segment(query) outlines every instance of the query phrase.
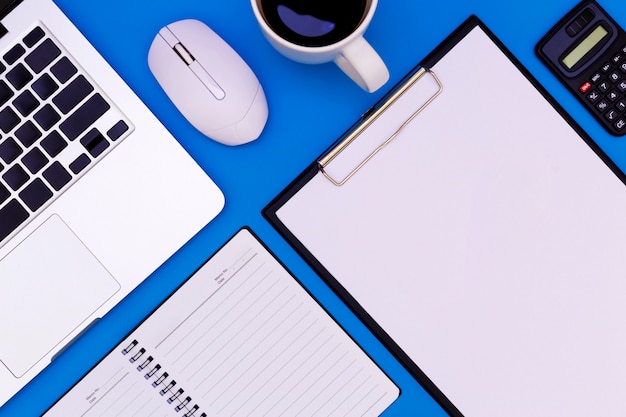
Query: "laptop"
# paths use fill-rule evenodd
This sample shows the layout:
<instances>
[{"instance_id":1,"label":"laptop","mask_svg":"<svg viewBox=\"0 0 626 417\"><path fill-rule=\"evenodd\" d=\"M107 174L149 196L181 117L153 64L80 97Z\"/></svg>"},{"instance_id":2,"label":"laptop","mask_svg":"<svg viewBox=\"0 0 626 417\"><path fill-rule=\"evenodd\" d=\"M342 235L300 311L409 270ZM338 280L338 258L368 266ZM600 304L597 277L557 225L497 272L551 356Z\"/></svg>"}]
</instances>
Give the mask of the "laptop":
<instances>
[{"instance_id":1,"label":"laptop","mask_svg":"<svg viewBox=\"0 0 626 417\"><path fill-rule=\"evenodd\" d=\"M4 403L49 363L57 353L96 319L101 317L218 214L224 205L224 196L216 185L157 120L51 0L0 0L0 254L0 405Z\"/></svg>"}]
</instances>

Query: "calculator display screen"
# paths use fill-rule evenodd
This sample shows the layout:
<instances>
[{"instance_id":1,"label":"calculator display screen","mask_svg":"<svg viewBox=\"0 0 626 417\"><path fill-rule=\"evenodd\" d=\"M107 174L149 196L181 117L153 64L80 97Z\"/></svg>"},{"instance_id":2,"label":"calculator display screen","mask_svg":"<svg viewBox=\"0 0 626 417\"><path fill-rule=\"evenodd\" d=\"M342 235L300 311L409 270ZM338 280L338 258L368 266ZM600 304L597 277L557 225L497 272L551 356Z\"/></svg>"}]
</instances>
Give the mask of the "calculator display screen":
<instances>
[{"instance_id":1,"label":"calculator display screen","mask_svg":"<svg viewBox=\"0 0 626 417\"><path fill-rule=\"evenodd\" d=\"M572 69L582 58L605 38L609 33L607 29L601 25L600 25L595 29L581 42L569 53L562 59L562 63L569 69Z\"/></svg>"}]
</instances>

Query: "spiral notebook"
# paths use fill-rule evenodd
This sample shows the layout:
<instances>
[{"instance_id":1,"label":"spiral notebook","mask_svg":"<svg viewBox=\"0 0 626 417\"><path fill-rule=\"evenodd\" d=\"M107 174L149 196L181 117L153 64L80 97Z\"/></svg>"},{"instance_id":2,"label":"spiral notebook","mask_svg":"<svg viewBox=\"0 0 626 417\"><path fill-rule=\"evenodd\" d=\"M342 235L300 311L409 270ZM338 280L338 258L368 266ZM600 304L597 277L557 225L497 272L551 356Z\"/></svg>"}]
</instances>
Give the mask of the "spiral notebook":
<instances>
[{"instance_id":1,"label":"spiral notebook","mask_svg":"<svg viewBox=\"0 0 626 417\"><path fill-rule=\"evenodd\" d=\"M399 396L399 390L392 382L261 243L249 229L243 228L236 235L54 405L45 413L45 417L60 416L195 416L302 415L378 416Z\"/></svg>"},{"instance_id":2,"label":"spiral notebook","mask_svg":"<svg viewBox=\"0 0 626 417\"><path fill-rule=\"evenodd\" d=\"M626 257L626 191L623 174L569 118L476 16L471 18L449 37L332 148L304 172L263 211L265 215L451 414L471 417L586 416L626 416L626 360L624 261Z\"/></svg>"}]
</instances>

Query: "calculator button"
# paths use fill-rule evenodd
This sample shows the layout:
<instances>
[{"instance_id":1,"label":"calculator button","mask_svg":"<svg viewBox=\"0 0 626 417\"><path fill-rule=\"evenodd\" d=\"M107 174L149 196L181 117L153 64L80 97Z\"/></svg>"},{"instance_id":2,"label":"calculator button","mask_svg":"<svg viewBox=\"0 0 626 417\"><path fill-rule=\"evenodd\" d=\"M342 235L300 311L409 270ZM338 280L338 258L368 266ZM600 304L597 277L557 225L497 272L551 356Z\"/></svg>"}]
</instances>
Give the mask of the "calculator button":
<instances>
[{"instance_id":1,"label":"calculator button","mask_svg":"<svg viewBox=\"0 0 626 417\"><path fill-rule=\"evenodd\" d=\"M604 113L609 107L609 105L607 101L603 99L604 100L602 100L596 104L596 108L602 113Z\"/></svg>"},{"instance_id":2,"label":"calculator button","mask_svg":"<svg viewBox=\"0 0 626 417\"><path fill-rule=\"evenodd\" d=\"M616 90L612 90L606 96L609 101L614 102L619 99L620 95L619 94Z\"/></svg>"},{"instance_id":3,"label":"calculator button","mask_svg":"<svg viewBox=\"0 0 626 417\"><path fill-rule=\"evenodd\" d=\"M621 82L617 84L617 88L622 92L625 92L626 90L626 80L622 80Z\"/></svg>"},{"instance_id":4,"label":"calculator button","mask_svg":"<svg viewBox=\"0 0 626 417\"><path fill-rule=\"evenodd\" d=\"M591 103L595 103L600 97L600 95L594 90L595 91L591 91L587 96L587 98Z\"/></svg>"},{"instance_id":5,"label":"calculator button","mask_svg":"<svg viewBox=\"0 0 626 417\"><path fill-rule=\"evenodd\" d=\"M607 62L601 67L601 71L604 73L607 73L612 67L611 63Z\"/></svg>"},{"instance_id":6,"label":"calculator button","mask_svg":"<svg viewBox=\"0 0 626 417\"><path fill-rule=\"evenodd\" d=\"M607 81L603 81L598 85L598 89L603 93L607 91L610 87L610 85Z\"/></svg>"},{"instance_id":7,"label":"calculator button","mask_svg":"<svg viewBox=\"0 0 626 417\"><path fill-rule=\"evenodd\" d=\"M592 86L590 82L585 82L579 87L579 91L584 94L585 93L589 91L589 90Z\"/></svg>"},{"instance_id":8,"label":"calculator button","mask_svg":"<svg viewBox=\"0 0 626 417\"><path fill-rule=\"evenodd\" d=\"M597 73L593 74L590 79L591 83L597 83L602 77L602 76L598 71Z\"/></svg>"},{"instance_id":9,"label":"calculator button","mask_svg":"<svg viewBox=\"0 0 626 417\"><path fill-rule=\"evenodd\" d=\"M619 131L625 130L623 129L626 128L626 121L624 118L620 118L617 122L614 123L614 127Z\"/></svg>"},{"instance_id":10,"label":"calculator button","mask_svg":"<svg viewBox=\"0 0 626 417\"><path fill-rule=\"evenodd\" d=\"M619 116L619 113L614 109L611 109L607 111L604 116L610 122L616 121Z\"/></svg>"},{"instance_id":11,"label":"calculator button","mask_svg":"<svg viewBox=\"0 0 626 417\"><path fill-rule=\"evenodd\" d=\"M618 82L621 78L621 75L616 71L615 71L608 75L609 80L614 83Z\"/></svg>"},{"instance_id":12,"label":"calculator button","mask_svg":"<svg viewBox=\"0 0 626 417\"><path fill-rule=\"evenodd\" d=\"M619 68L622 73L626 73L626 61L622 63L619 66Z\"/></svg>"},{"instance_id":13,"label":"calculator button","mask_svg":"<svg viewBox=\"0 0 626 417\"><path fill-rule=\"evenodd\" d=\"M619 54L614 55L612 59L612 61L614 64L618 64L622 60L623 56L621 53L617 53Z\"/></svg>"},{"instance_id":14,"label":"calculator button","mask_svg":"<svg viewBox=\"0 0 626 417\"><path fill-rule=\"evenodd\" d=\"M622 112L626 111L626 101L623 99L616 103L615 107L618 111Z\"/></svg>"}]
</instances>

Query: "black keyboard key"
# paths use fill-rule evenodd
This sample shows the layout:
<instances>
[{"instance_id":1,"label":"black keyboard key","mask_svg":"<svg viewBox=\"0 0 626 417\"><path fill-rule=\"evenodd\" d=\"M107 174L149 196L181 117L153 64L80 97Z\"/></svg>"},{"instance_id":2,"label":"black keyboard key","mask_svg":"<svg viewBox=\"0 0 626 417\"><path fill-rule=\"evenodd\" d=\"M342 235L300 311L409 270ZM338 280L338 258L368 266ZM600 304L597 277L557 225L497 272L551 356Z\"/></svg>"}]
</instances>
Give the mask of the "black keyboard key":
<instances>
[{"instance_id":1,"label":"black keyboard key","mask_svg":"<svg viewBox=\"0 0 626 417\"><path fill-rule=\"evenodd\" d=\"M34 148L22 157L21 161L24 166L32 173L30 174L35 174L45 167L49 160L48 159L39 148Z\"/></svg>"},{"instance_id":2,"label":"black keyboard key","mask_svg":"<svg viewBox=\"0 0 626 417\"><path fill-rule=\"evenodd\" d=\"M32 75L24 65L20 63L8 72L6 76L7 80L11 83L16 90L20 90L27 85L29 81L33 79Z\"/></svg>"},{"instance_id":3,"label":"black keyboard key","mask_svg":"<svg viewBox=\"0 0 626 417\"><path fill-rule=\"evenodd\" d=\"M26 35L23 39L24 44L28 47L31 48L40 40L44 37L45 33L41 27L35 27L30 33Z\"/></svg>"},{"instance_id":4,"label":"black keyboard key","mask_svg":"<svg viewBox=\"0 0 626 417\"><path fill-rule=\"evenodd\" d=\"M127 124L122 120L120 120L111 128L107 131L107 136L113 141L115 141L125 133L129 128Z\"/></svg>"},{"instance_id":5,"label":"black keyboard key","mask_svg":"<svg viewBox=\"0 0 626 417\"><path fill-rule=\"evenodd\" d=\"M25 57L25 61L35 73L39 73L49 65L51 64L54 59L58 57L61 53L60 49L56 46L52 40L48 38L33 50L30 54Z\"/></svg>"},{"instance_id":6,"label":"black keyboard key","mask_svg":"<svg viewBox=\"0 0 626 417\"><path fill-rule=\"evenodd\" d=\"M81 173L80 172L84 169L85 169L90 162L90 158L85 154L82 154L72 162L69 166L70 170L75 174Z\"/></svg>"},{"instance_id":7,"label":"black keyboard key","mask_svg":"<svg viewBox=\"0 0 626 417\"><path fill-rule=\"evenodd\" d=\"M53 131L41 141L41 147L47 152L50 157L54 157L58 155L61 151L67 147L67 143L57 131Z\"/></svg>"},{"instance_id":8,"label":"black keyboard key","mask_svg":"<svg viewBox=\"0 0 626 417\"><path fill-rule=\"evenodd\" d=\"M47 168L47 169L43 171L42 175L55 190L58 191L70 181L72 177L70 173L57 161L56 161Z\"/></svg>"},{"instance_id":9,"label":"black keyboard key","mask_svg":"<svg viewBox=\"0 0 626 417\"><path fill-rule=\"evenodd\" d=\"M32 182L21 192L18 195L31 211L35 211L45 204L53 195L52 191L45 184L40 178L37 178Z\"/></svg>"},{"instance_id":10,"label":"black keyboard key","mask_svg":"<svg viewBox=\"0 0 626 417\"><path fill-rule=\"evenodd\" d=\"M1 62L0 63L0 74L4 72L6 70L6 66Z\"/></svg>"},{"instance_id":11,"label":"black keyboard key","mask_svg":"<svg viewBox=\"0 0 626 417\"><path fill-rule=\"evenodd\" d=\"M12 65L25 53L25 50L23 46L19 44L18 44L14 46L3 56L3 57L7 64Z\"/></svg>"},{"instance_id":12,"label":"black keyboard key","mask_svg":"<svg viewBox=\"0 0 626 417\"><path fill-rule=\"evenodd\" d=\"M22 187L30 178L30 177L23 168L19 165L15 165L5 172L2 177L8 186L15 191Z\"/></svg>"},{"instance_id":13,"label":"black keyboard key","mask_svg":"<svg viewBox=\"0 0 626 417\"><path fill-rule=\"evenodd\" d=\"M76 67L73 65L67 57L63 57L56 63L52 66L50 70L57 79L62 83L67 82L77 71Z\"/></svg>"},{"instance_id":14,"label":"black keyboard key","mask_svg":"<svg viewBox=\"0 0 626 417\"><path fill-rule=\"evenodd\" d=\"M72 141L76 139L80 135L109 109L110 105L103 99L101 95L97 93L91 97L63 122L59 126L60 130Z\"/></svg>"},{"instance_id":15,"label":"black keyboard key","mask_svg":"<svg viewBox=\"0 0 626 417\"><path fill-rule=\"evenodd\" d=\"M110 144L98 130L94 128L87 133L80 141L81 143L90 154L94 158L96 158L109 147Z\"/></svg>"},{"instance_id":16,"label":"black keyboard key","mask_svg":"<svg viewBox=\"0 0 626 417\"><path fill-rule=\"evenodd\" d=\"M86 79L83 75L77 77L61 91L58 95L53 98L53 102L63 114L67 114L82 101L94 90L93 86Z\"/></svg>"},{"instance_id":17,"label":"black keyboard key","mask_svg":"<svg viewBox=\"0 0 626 417\"><path fill-rule=\"evenodd\" d=\"M0 209L0 241L4 240L8 236L24 222L29 217L29 213L26 210L17 200L13 199L5 206Z\"/></svg>"},{"instance_id":18,"label":"black keyboard key","mask_svg":"<svg viewBox=\"0 0 626 417\"><path fill-rule=\"evenodd\" d=\"M20 114L25 117L31 113L39 106L39 102L31 92L27 90L18 96L13 102L14 107L18 110Z\"/></svg>"},{"instance_id":19,"label":"black keyboard key","mask_svg":"<svg viewBox=\"0 0 626 417\"><path fill-rule=\"evenodd\" d=\"M46 131L53 127L55 123L56 123L61 119L60 115L56 112L50 104L46 104L33 116L41 128Z\"/></svg>"},{"instance_id":20,"label":"black keyboard key","mask_svg":"<svg viewBox=\"0 0 626 417\"><path fill-rule=\"evenodd\" d=\"M22 149L13 138L8 138L0 144L0 158L7 164L11 164L19 156L23 153Z\"/></svg>"},{"instance_id":21,"label":"black keyboard key","mask_svg":"<svg viewBox=\"0 0 626 417\"><path fill-rule=\"evenodd\" d=\"M19 116L9 107L5 107L0 113L0 129L5 133L10 132L14 127L18 125L21 120Z\"/></svg>"},{"instance_id":22,"label":"black keyboard key","mask_svg":"<svg viewBox=\"0 0 626 417\"><path fill-rule=\"evenodd\" d=\"M8 86L4 80L0 80L0 105L4 105L14 94L12 89Z\"/></svg>"},{"instance_id":23,"label":"black keyboard key","mask_svg":"<svg viewBox=\"0 0 626 417\"><path fill-rule=\"evenodd\" d=\"M59 89L58 85L50 75L46 73L37 80L32 84L32 88L41 99L44 100L48 98L55 92Z\"/></svg>"},{"instance_id":24,"label":"black keyboard key","mask_svg":"<svg viewBox=\"0 0 626 417\"><path fill-rule=\"evenodd\" d=\"M15 131L15 135L20 141L24 147L28 148L34 144L42 135L41 131L31 121L27 121Z\"/></svg>"},{"instance_id":25,"label":"black keyboard key","mask_svg":"<svg viewBox=\"0 0 626 417\"><path fill-rule=\"evenodd\" d=\"M3 203L10 197L11 193L1 182L0 184L0 205Z\"/></svg>"}]
</instances>

